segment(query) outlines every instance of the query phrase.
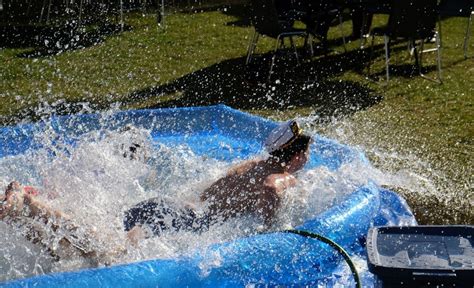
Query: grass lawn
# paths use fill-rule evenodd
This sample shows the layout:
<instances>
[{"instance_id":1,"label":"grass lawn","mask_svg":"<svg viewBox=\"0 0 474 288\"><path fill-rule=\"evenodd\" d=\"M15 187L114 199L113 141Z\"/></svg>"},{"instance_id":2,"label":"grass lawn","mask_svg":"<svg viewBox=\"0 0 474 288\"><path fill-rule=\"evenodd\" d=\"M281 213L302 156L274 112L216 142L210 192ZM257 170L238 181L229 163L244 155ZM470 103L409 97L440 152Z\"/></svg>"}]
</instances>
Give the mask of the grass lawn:
<instances>
[{"instance_id":1,"label":"grass lawn","mask_svg":"<svg viewBox=\"0 0 474 288\"><path fill-rule=\"evenodd\" d=\"M398 171L405 168L417 174L421 182L434 186L429 193L409 191L394 187L406 197L422 223L474 224L473 207L473 141L474 57L464 60L462 46L466 19L452 18L443 20L443 85L428 81L416 75L405 44L395 44L392 56L393 69L391 82L369 80L362 72L368 59L368 49L360 50L358 41L349 43L347 53L343 53L338 29L332 27L330 34L333 51L326 56L318 54L295 68L285 67L295 60L281 56L271 83L266 83L269 56L275 40L264 38L258 42L257 52L264 54L248 67L244 65L247 46L252 30L245 16L245 9L239 6L197 13L177 13L167 16L165 30L156 27L155 15L127 14L127 31L97 38L97 44L57 54L49 53L21 45L8 45L0 50L0 124L6 125L47 115L52 112L67 113L108 108L120 103L122 109L206 105L220 103L276 119L313 115L315 127L324 134L364 149L377 166L387 171ZM375 48L375 61L372 68L375 78L384 76L384 65L382 40L378 38ZM435 56L426 54L427 76L436 77ZM385 22L387 17L379 16L374 19L375 26ZM350 34L351 23L347 20L344 24L345 35ZM470 55L474 55L474 38L469 43Z\"/></svg>"}]
</instances>

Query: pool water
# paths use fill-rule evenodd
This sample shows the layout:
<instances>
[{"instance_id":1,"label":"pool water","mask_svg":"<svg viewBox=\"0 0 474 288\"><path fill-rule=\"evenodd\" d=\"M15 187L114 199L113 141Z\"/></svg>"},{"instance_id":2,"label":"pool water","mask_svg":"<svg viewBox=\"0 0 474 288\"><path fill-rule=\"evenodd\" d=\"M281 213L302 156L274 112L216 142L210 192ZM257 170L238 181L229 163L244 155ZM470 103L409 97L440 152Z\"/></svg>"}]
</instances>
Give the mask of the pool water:
<instances>
[{"instance_id":1,"label":"pool water","mask_svg":"<svg viewBox=\"0 0 474 288\"><path fill-rule=\"evenodd\" d=\"M199 195L209 185L224 175L231 166L243 160L267 156L262 148L261 135L265 135L265 130L259 124L238 126L234 124L229 128L239 132L232 134L214 128L202 129L193 121L187 121L183 124L165 121L160 117L141 116L128 124L120 118L112 125L96 125L94 129L73 121L67 124L82 133L65 133L54 120L43 124L42 129L36 130L27 127L22 130L4 133L2 137L14 137L15 147L2 147L0 155L0 189L4 190L12 180L37 187L41 191L38 197L50 206L66 213L80 226L95 231L101 250L108 251L118 246L126 246L128 253L113 258L113 264L127 263L156 258L174 258L199 250L204 250L212 244L227 241L262 232L264 227L259 220L251 216L243 217L214 225L209 230L199 234L188 232L168 232L159 237L145 239L136 247L126 242L126 234L123 228L123 213L136 203L157 196L164 197L180 205L194 202L199 210ZM305 132L315 137L311 149L311 157L304 169L298 173L299 184L287 191L272 230L282 230L299 225L338 203L357 188L371 181L380 184L391 184L402 185L406 179L374 169L360 151L318 136L308 125ZM13 227L0 223L0 249L0 281L60 271L66 271L89 267L90 263L78 257L68 257L55 261L45 249L30 243L23 238L26 228L20 225ZM128 148L133 143L141 145L138 153L131 155ZM50 245L57 245L58 236L48 231ZM244 137L251 129L261 132L258 137ZM179 129L162 129L166 126L185 125ZM99 115L98 123L110 115ZM205 120L206 125L213 126L214 122ZM33 144L26 140L35 139Z\"/></svg>"},{"instance_id":2,"label":"pool water","mask_svg":"<svg viewBox=\"0 0 474 288\"><path fill-rule=\"evenodd\" d=\"M168 197L179 203L198 202L200 192L214 181L223 176L228 168L244 159L258 157L262 145L255 142L245 143L226 136L214 135L153 135L151 130L135 127L127 131L114 130L96 131L82 135L79 140L72 144L53 145L52 139L58 139L59 135L52 133L48 135L35 135L42 138L43 148L16 155L0 158L0 187L3 191L10 181L14 180L40 188L39 198L49 205L70 215L79 225L93 229L111 247L125 244L125 233L122 226L123 212L129 207L143 200L158 196ZM300 184L288 192L274 229L295 226L331 206L356 187L366 182L367 170L353 169L364 162L342 165L337 172L326 167L318 166L302 171L299 176ZM263 226L255 219L248 217L220 224L199 235L186 232L170 233L158 238L147 239L137 247L127 246L129 254L114 260L116 264L146 259L175 257L196 249L201 249L213 243L234 239L261 231ZM0 281L56 271L62 271L86 267L87 263L78 259L64 259L56 262L44 251L23 239L24 227L13 228L1 223L0 231L3 236L0 245ZM136 160L124 155L131 142L142 144Z\"/></svg>"}]
</instances>

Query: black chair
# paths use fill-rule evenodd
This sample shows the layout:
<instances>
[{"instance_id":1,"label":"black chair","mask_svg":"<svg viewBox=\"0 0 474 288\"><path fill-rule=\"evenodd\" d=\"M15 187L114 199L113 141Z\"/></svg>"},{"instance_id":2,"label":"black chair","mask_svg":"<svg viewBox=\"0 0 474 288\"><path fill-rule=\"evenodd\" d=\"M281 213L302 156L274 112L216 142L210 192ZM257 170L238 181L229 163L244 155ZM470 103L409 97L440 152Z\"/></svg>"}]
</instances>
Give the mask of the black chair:
<instances>
[{"instance_id":1,"label":"black chair","mask_svg":"<svg viewBox=\"0 0 474 288\"><path fill-rule=\"evenodd\" d=\"M394 0L391 5L391 9L387 26L383 27L378 27L371 30L370 35L372 36L370 58L368 66L370 76L370 68L373 54L374 36L384 36L385 52L386 76L388 82L389 80L389 70L390 48L391 41L395 39L402 39L408 41L409 47L415 57L415 62L421 76L430 80L441 82L441 66L440 43L439 35L436 30L436 24L438 12L437 0ZM438 75L437 79L432 79L425 76L422 72L422 53L418 53L417 45L420 44L420 51L423 51L424 46L426 39L431 39L434 35L436 39L435 48L437 52L437 65Z\"/></svg>"},{"instance_id":2,"label":"black chair","mask_svg":"<svg viewBox=\"0 0 474 288\"><path fill-rule=\"evenodd\" d=\"M363 49L366 44L366 41L369 36L368 32L372 23L372 19L373 15L378 14L383 14L387 15L390 14L391 8L391 0L360 0L357 7L362 13L362 19L360 27L360 48Z\"/></svg>"},{"instance_id":3,"label":"black chair","mask_svg":"<svg viewBox=\"0 0 474 288\"><path fill-rule=\"evenodd\" d=\"M440 14L439 29L440 37L442 40L441 33L441 17L464 17L468 18L468 22L464 39L464 43L463 47L465 60L468 56L467 53L467 49L470 36L470 31L472 19L474 16L474 0L441 0L439 6L439 16Z\"/></svg>"},{"instance_id":4,"label":"black chair","mask_svg":"<svg viewBox=\"0 0 474 288\"><path fill-rule=\"evenodd\" d=\"M347 51L346 46L346 41L343 30L343 18L342 16L344 8L337 1L327 0L294 0L297 11L304 11L304 16L299 19L305 23L307 27L307 31L315 38L319 40L323 47L326 54L327 51L327 37L328 31L335 21L336 19L340 30L343 48L345 52Z\"/></svg>"},{"instance_id":5,"label":"black chair","mask_svg":"<svg viewBox=\"0 0 474 288\"><path fill-rule=\"evenodd\" d=\"M250 41L247 54L246 64L248 64L252 61L252 57L255 51L256 45L260 35L271 37L276 39L276 43L273 56L272 57L268 79L270 80L273 70L278 49L285 46L284 39L289 38L291 46L294 50L295 56L298 63L299 63L298 53L293 38L295 36L305 37L305 43L307 43L310 36L305 29L294 28L292 19L285 18L280 18L278 14L273 0L251 0L251 20L255 30L253 36ZM309 41L311 52L313 55L313 51L311 41Z\"/></svg>"}]
</instances>

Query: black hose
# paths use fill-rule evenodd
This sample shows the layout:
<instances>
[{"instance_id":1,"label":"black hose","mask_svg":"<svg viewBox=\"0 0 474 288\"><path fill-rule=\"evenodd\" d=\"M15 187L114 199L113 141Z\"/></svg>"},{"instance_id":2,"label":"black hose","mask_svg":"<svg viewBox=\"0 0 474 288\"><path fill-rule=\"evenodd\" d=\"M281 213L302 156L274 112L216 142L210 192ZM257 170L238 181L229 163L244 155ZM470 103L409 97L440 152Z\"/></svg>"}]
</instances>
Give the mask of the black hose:
<instances>
[{"instance_id":1,"label":"black hose","mask_svg":"<svg viewBox=\"0 0 474 288\"><path fill-rule=\"evenodd\" d=\"M327 244L335 249L345 260L349 266L350 268L355 281L356 285L357 288L362 288L361 283L359 275L355 266L348 253L339 245L337 243L326 237L318 234L305 231L301 230L296 230L292 229L290 230L286 230L281 232L287 233L291 233L299 235L304 237L316 239Z\"/></svg>"}]
</instances>

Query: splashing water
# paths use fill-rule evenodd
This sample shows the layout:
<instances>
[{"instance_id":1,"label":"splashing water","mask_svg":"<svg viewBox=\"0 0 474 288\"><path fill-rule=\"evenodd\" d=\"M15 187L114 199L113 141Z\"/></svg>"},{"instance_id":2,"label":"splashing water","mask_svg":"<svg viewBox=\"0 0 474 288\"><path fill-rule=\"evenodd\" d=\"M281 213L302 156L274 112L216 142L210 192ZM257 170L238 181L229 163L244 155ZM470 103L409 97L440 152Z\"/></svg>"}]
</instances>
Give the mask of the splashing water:
<instances>
[{"instance_id":1,"label":"splashing water","mask_svg":"<svg viewBox=\"0 0 474 288\"><path fill-rule=\"evenodd\" d=\"M149 130L132 126L119 130L94 131L83 135L77 143L69 144L51 129L35 137L41 140L43 148L19 155L0 158L0 188L4 191L10 181L16 180L39 188L41 192L38 197L52 207L65 212L79 225L93 230L106 246L101 248L106 250L125 243L126 234L123 228L123 213L136 203L156 196L167 197L177 203L197 203L201 191L225 174L226 170L235 164L197 155L185 144L168 146L152 138ZM335 171L323 166L300 171L298 185L288 190L273 229L278 230L296 226L339 202L346 195L358 187L367 183L369 179L384 183L389 182L399 184L406 181L405 175L388 175L362 161L354 161L343 165ZM138 247L127 246L128 253L114 259L114 263L124 263L147 259L176 257L197 249L203 249L213 243L227 241L262 231L263 225L258 220L248 216L221 223L200 234L189 232L172 232L142 241ZM71 270L86 267L88 263L77 258L55 260L45 251L22 238L24 227L10 227L0 222L0 243L0 281L46 273ZM130 154L128 147L136 143L142 148L138 154ZM211 267L202 267L203 271Z\"/></svg>"},{"instance_id":2,"label":"splashing water","mask_svg":"<svg viewBox=\"0 0 474 288\"><path fill-rule=\"evenodd\" d=\"M400 133L393 135L383 129L383 124L357 119L334 119L329 124L319 127L318 132L332 139L358 147L363 150L372 163L379 169L379 175L375 178L377 183L397 192L407 200L420 224L435 225L444 225L463 224L472 225L474 217L474 196L472 186L472 166L455 160L447 161L436 154L448 154L454 152L445 148L441 151L428 149L422 145L423 141L413 136L419 142L409 143L396 138ZM311 123L318 118L314 116L305 118L306 122ZM414 134L408 128L404 133L408 135ZM470 150L465 150L466 155L472 154Z\"/></svg>"}]
</instances>

